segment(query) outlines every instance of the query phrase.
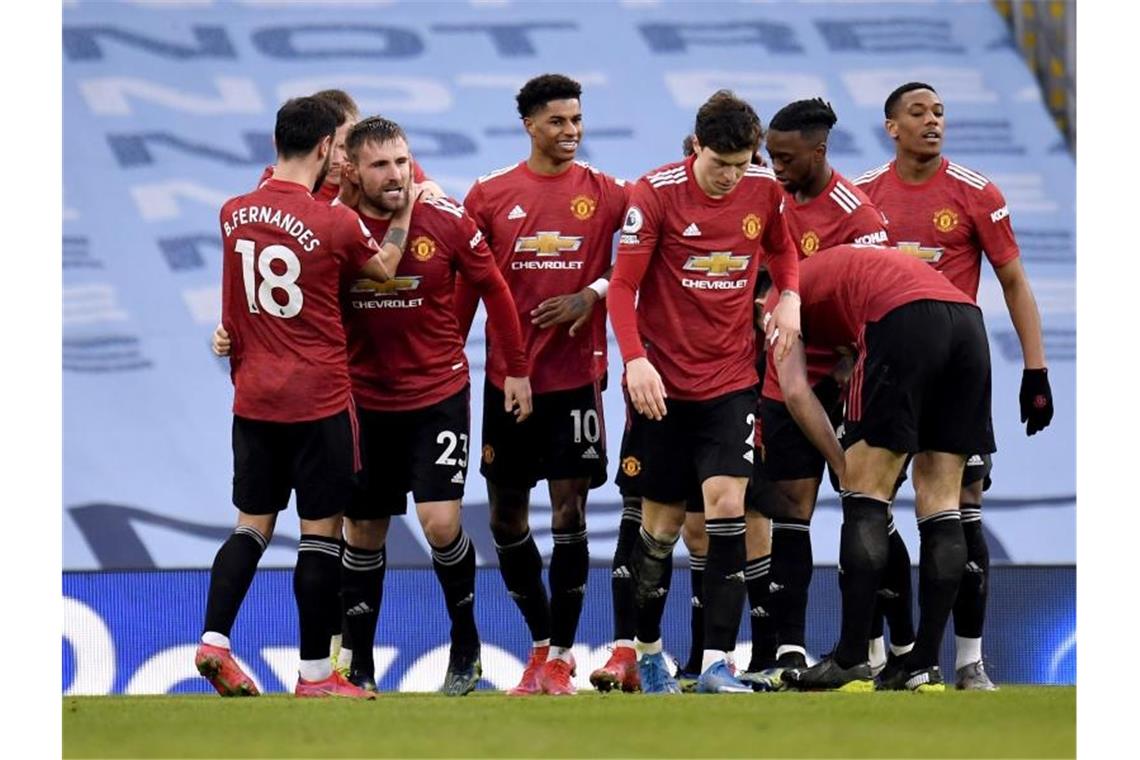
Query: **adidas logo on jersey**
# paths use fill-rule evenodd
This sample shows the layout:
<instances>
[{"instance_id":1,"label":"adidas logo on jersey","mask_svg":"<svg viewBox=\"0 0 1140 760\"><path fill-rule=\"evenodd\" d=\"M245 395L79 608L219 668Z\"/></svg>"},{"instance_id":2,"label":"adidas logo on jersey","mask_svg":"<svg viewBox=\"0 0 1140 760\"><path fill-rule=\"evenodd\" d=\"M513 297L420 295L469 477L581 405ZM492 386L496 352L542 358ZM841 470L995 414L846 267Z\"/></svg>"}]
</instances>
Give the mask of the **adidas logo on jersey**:
<instances>
[{"instance_id":1,"label":"adidas logo on jersey","mask_svg":"<svg viewBox=\"0 0 1140 760\"><path fill-rule=\"evenodd\" d=\"M510 220L525 218L527 215L526 213L520 205L515 205L508 214L507 218Z\"/></svg>"},{"instance_id":2,"label":"adidas logo on jersey","mask_svg":"<svg viewBox=\"0 0 1140 760\"><path fill-rule=\"evenodd\" d=\"M582 455L581 459L598 460L600 457L594 446L591 446L585 450Z\"/></svg>"},{"instance_id":3,"label":"adidas logo on jersey","mask_svg":"<svg viewBox=\"0 0 1140 760\"><path fill-rule=\"evenodd\" d=\"M464 484L465 482L464 475L462 471L458 471L451 479L451 483L456 484Z\"/></svg>"},{"instance_id":4,"label":"adidas logo on jersey","mask_svg":"<svg viewBox=\"0 0 1140 760\"><path fill-rule=\"evenodd\" d=\"M698 226L694 223L690 223L690 225L683 231L682 235L686 237L692 237L701 236L701 232Z\"/></svg>"}]
</instances>

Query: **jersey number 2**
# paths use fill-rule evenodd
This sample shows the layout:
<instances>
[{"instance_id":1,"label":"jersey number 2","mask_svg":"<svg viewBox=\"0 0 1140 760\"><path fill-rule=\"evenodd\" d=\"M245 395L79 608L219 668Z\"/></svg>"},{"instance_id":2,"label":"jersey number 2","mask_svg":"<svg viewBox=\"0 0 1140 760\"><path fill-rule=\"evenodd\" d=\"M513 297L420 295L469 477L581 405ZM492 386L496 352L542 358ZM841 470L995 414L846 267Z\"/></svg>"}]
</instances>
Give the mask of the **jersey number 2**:
<instances>
[{"instance_id":1,"label":"jersey number 2","mask_svg":"<svg viewBox=\"0 0 1140 760\"><path fill-rule=\"evenodd\" d=\"M235 242L235 252L241 255L244 288L249 310L253 314L264 312L283 318L292 318L299 314L303 305L303 294L296 282L300 275L301 267L298 257L292 250L281 244L268 245L257 255L254 240L240 239ZM285 271L280 275L274 272L272 266L275 261L284 263ZM273 294L274 289L285 293L285 302L280 304ZM257 272L263 280L257 285Z\"/></svg>"}]
</instances>

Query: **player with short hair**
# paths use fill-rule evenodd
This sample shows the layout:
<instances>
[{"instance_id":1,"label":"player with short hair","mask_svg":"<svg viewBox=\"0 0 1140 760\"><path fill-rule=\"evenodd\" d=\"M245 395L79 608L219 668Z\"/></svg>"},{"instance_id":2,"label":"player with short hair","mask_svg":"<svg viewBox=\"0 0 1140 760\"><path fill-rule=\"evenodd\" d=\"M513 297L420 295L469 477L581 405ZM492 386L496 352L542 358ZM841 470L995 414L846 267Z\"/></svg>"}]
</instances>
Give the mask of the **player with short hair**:
<instances>
[{"instance_id":1,"label":"player with short hair","mask_svg":"<svg viewBox=\"0 0 1140 760\"><path fill-rule=\"evenodd\" d=\"M806 666L805 629L808 590L813 569L810 527L825 461L797 427L781 397L771 357L762 353L757 367L763 383L757 414L757 453L749 504L749 590L753 636L752 660L740 678L761 690L780 689L782 669ZM772 167L785 192L785 220L803 259L823 249L847 243L882 244L888 241L886 221L870 199L829 164L827 139L838 118L830 104L818 98L793 101L776 112L768 127L767 150ZM891 621L892 648L903 654L913 645L909 552L892 522L889 570L880 593ZM841 380L851 367L831 350L807 350L808 379L836 427L842 423ZM884 665L876 648L870 656L876 674ZM882 615L876 615L877 635L881 637Z\"/></svg>"},{"instance_id":2,"label":"player with short hair","mask_svg":"<svg viewBox=\"0 0 1140 760\"><path fill-rule=\"evenodd\" d=\"M379 246L353 210L315 200L311 194L328 172L337 118L335 110L320 98L291 99L278 110L275 128L276 162L272 176L252 192L226 201L220 215L223 244L223 326L231 341L231 375L235 390L233 411L234 503L239 511L237 528L217 553L212 567L203 635L195 657L196 667L223 696L256 695L258 689L231 656L229 634L278 517L295 489L301 529L294 583L300 629L300 668L295 694L304 697L371 697L332 669L328 656L329 638L337 626L340 553L337 535L359 461L345 339L337 293L340 277L360 272L381 282L388 279L402 253L408 215L398 218Z\"/></svg>"},{"instance_id":3,"label":"player with short hair","mask_svg":"<svg viewBox=\"0 0 1140 760\"><path fill-rule=\"evenodd\" d=\"M534 416L519 424L502 410L503 355L497 326L488 324L481 473L487 481L492 532L505 585L522 613L531 634L532 652L519 684L509 694L575 694L572 651L587 583L589 562L585 513L588 491L606 482L605 431L601 398L607 365L604 309L598 305L607 292L614 234L620 225L627 198L625 183L574 159L583 133L580 83L559 74L544 74L526 82L515 97L519 115L532 143L526 159L478 178L463 203L486 237L515 300L532 369ZM530 491L542 478L548 481L552 512L553 550L549 568L550 599L542 582L542 559L529 528ZM464 284L457 298L461 323L469 327L478 300Z\"/></svg>"},{"instance_id":4,"label":"player with short hair","mask_svg":"<svg viewBox=\"0 0 1140 760\"><path fill-rule=\"evenodd\" d=\"M939 646L966 563L966 548L957 505L958 490L968 453L994 451L990 404L991 375L988 345L981 311L967 295L917 260L894 248L845 245L823 250L800 264L803 340L786 358L775 362L780 388L792 417L840 478L843 515L840 544L842 619L840 639L832 655L810 668L784 670L782 680L794 689L868 691L875 688L866 650L876 595L887 565L889 504L907 456L912 456L920 541L919 583L920 615L915 645L898 669L883 677L879 688L925 691L944 689L938 662ZM843 449L809 381L806 352L851 348L858 354L848 387Z\"/></svg>"},{"instance_id":5,"label":"player with short hair","mask_svg":"<svg viewBox=\"0 0 1140 760\"><path fill-rule=\"evenodd\" d=\"M1024 368L1019 396L1021 419L1029 436L1047 427L1053 417L1053 400L1047 372L1040 317L1031 287L1020 258L1007 202L995 184L980 174L942 156L945 115L943 103L931 85L912 81L896 88L884 102L885 128L896 145L896 159L860 176L855 181L889 218L893 243L937 269L970 298L977 299L983 251L997 275L1022 351ZM967 465L960 495L960 506L969 557L966 573L954 614L956 641L956 686L961 689L995 689L982 664L981 642L988 591L989 554L981 519L982 494L989 484L990 458L974 452Z\"/></svg>"},{"instance_id":6,"label":"player with short hair","mask_svg":"<svg viewBox=\"0 0 1140 760\"><path fill-rule=\"evenodd\" d=\"M665 665L660 638L660 600L669 590L662 582L684 518L684 503L692 482L701 482L709 544L705 578L705 646L698 692L751 691L733 676L726 660L734 645L745 593L744 496L752 465L756 374L754 337L751 329L753 288L761 258L766 257L781 296L771 333L777 341L773 349L783 354L799 334L796 257L781 215L782 193L771 172L750 163L762 132L755 110L728 90L720 90L698 109L694 132L695 156L648 173L636 184L625 218L610 299L611 319L626 366L625 383L645 445L642 467L643 524L630 563L638 600L637 634L642 690L649 693L676 692L679 687Z\"/></svg>"}]
</instances>

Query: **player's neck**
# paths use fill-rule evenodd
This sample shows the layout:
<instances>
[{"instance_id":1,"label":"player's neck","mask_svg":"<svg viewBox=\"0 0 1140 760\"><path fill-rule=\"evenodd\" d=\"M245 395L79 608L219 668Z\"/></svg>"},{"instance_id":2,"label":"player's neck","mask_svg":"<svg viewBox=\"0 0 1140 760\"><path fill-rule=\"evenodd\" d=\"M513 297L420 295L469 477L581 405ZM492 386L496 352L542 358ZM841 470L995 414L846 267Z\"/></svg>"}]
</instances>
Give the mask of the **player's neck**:
<instances>
[{"instance_id":1,"label":"player's neck","mask_svg":"<svg viewBox=\"0 0 1140 760\"><path fill-rule=\"evenodd\" d=\"M807 187L800 190L796 193L796 201L799 203L804 203L814 199L820 195L827 188L831 181L833 176L833 171L829 164L825 164L823 168Z\"/></svg>"},{"instance_id":2,"label":"player's neck","mask_svg":"<svg viewBox=\"0 0 1140 760\"><path fill-rule=\"evenodd\" d=\"M362 194L357 208L358 213L369 218L377 220L388 220L392 218L394 212L386 212L380 209L371 203Z\"/></svg>"},{"instance_id":3,"label":"player's neck","mask_svg":"<svg viewBox=\"0 0 1140 760\"><path fill-rule=\"evenodd\" d=\"M548 176L556 176L564 173L570 169L574 162L573 159L565 161L555 161L544 154L532 151L526 162L527 167L536 174Z\"/></svg>"},{"instance_id":4,"label":"player's neck","mask_svg":"<svg viewBox=\"0 0 1140 760\"><path fill-rule=\"evenodd\" d=\"M320 168L312 165L309 161L286 160L278 160L273 169L272 178L276 180L295 183L301 185L311 193L320 173Z\"/></svg>"},{"instance_id":5,"label":"player's neck","mask_svg":"<svg viewBox=\"0 0 1140 760\"><path fill-rule=\"evenodd\" d=\"M920 184L930 179L937 173L941 166L942 160L941 154L927 155L921 155L899 152L896 157L896 173L900 180L908 184Z\"/></svg>"}]
</instances>

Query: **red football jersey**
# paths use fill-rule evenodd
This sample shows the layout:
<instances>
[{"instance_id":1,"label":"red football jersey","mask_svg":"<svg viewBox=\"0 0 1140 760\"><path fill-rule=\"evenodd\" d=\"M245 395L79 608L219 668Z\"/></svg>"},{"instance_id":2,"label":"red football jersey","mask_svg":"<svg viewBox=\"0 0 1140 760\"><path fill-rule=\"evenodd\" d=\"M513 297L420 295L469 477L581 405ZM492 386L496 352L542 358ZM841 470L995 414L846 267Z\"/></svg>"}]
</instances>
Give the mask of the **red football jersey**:
<instances>
[{"instance_id":1,"label":"red football jersey","mask_svg":"<svg viewBox=\"0 0 1140 760\"><path fill-rule=\"evenodd\" d=\"M220 219L223 243L223 283L222 324L232 339L231 376L235 387L234 414L252 419L280 422L297 422L328 417L348 408L350 387L338 289L342 272L357 272L377 251L377 245L355 212L341 205L317 201L301 184L271 179L252 192L229 200L221 208Z\"/></svg>"},{"instance_id":2,"label":"red football jersey","mask_svg":"<svg viewBox=\"0 0 1140 760\"><path fill-rule=\"evenodd\" d=\"M547 298L576 293L603 275L611 266L614 234L620 227L628 197L627 183L577 161L566 172L553 176L536 174L523 161L480 177L468 192L463 204L485 236L508 283L517 308L532 372L530 379L533 393L545 393L586 386L601 378L607 367L604 301L595 304L590 325L571 338L568 323L540 329L532 324L531 311ZM493 327L488 324L486 373L493 384L501 389L506 371ZM460 286L460 313L474 314L475 300L465 285Z\"/></svg>"},{"instance_id":3,"label":"red football jersey","mask_svg":"<svg viewBox=\"0 0 1140 760\"><path fill-rule=\"evenodd\" d=\"M749 166L737 187L725 197L711 198L699 187L692 170L694 158L650 172L636 184L624 224L609 301L614 330L625 362L645 355L661 375L669 397L690 400L709 399L757 384L755 335L753 328L753 295L760 259L765 256L795 263L797 257L782 214L784 192L769 168ZM635 314L632 293L638 291Z\"/></svg>"},{"instance_id":4,"label":"red football jersey","mask_svg":"<svg viewBox=\"0 0 1140 760\"><path fill-rule=\"evenodd\" d=\"M977 299L982 251L995 269L1018 257L1019 251L1013 231L1008 206L999 189L984 176L944 158L935 176L920 184L908 184L899 179L893 161L863 174L854 181L874 202L887 218L893 245L931 264L972 299Z\"/></svg>"},{"instance_id":5,"label":"red football jersey","mask_svg":"<svg viewBox=\"0 0 1140 760\"><path fill-rule=\"evenodd\" d=\"M336 199L339 195L340 185L327 182L322 182L314 196L318 201L330 202ZM413 180L418 183L424 182L428 178L420 167L418 162L413 162ZM268 179L272 177L274 167L271 165L265 168L258 182L259 186Z\"/></svg>"},{"instance_id":6,"label":"red football jersey","mask_svg":"<svg viewBox=\"0 0 1140 760\"><path fill-rule=\"evenodd\" d=\"M353 391L360 407L381 411L397 411L424 408L454 395L469 382L469 371L454 305L456 271L481 290L502 277L481 232L457 202L444 197L420 202L413 212L406 249L394 276L383 283L355 277L342 289ZM528 370L517 328L509 332L504 352L509 354L511 376L525 376ZM361 216L376 238L383 239L391 221ZM516 318L513 309L507 309L507 318Z\"/></svg>"},{"instance_id":7,"label":"red football jersey","mask_svg":"<svg viewBox=\"0 0 1140 760\"><path fill-rule=\"evenodd\" d=\"M798 246L801 258L806 258L821 250L848 243L875 245L886 245L889 239L886 220L871 200L837 171L832 168L832 179L816 198L798 204L793 195L785 193L785 218L792 239ZM813 386L830 374L839 357L833 350L807 347L806 360L809 383ZM776 401L784 401L776 377L773 357L767 352L762 394Z\"/></svg>"}]
</instances>

